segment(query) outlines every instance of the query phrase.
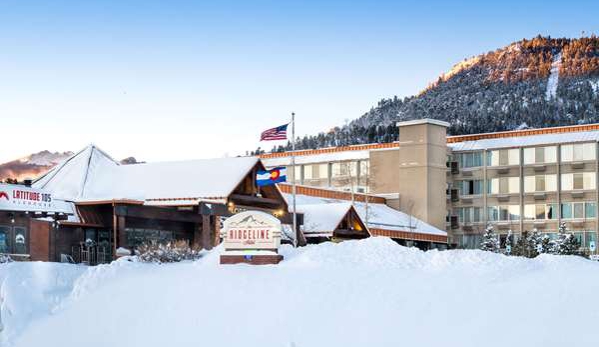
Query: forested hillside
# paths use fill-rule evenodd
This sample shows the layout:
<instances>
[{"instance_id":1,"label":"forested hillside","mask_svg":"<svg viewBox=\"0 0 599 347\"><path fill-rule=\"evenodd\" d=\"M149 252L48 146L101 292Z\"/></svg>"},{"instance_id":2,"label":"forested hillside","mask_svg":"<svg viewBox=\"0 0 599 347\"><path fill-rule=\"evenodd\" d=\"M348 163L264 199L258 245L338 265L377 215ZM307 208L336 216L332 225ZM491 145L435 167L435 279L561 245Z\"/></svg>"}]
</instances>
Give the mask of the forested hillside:
<instances>
[{"instance_id":1,"label":"forested hillside","mask_svg":"<svg viewBox=\"0 0 599 347\"><path fill-rule=\"evenodd\" d=\"M398 121L425 118L441 119L450 123L449 134L462 134L508 130L530 127L545 127L599 122L599 40L596 36L574 39L561 38L557 39L539 36L529 40L524 39L499 49L460 62L418 95L405 98L394 97L381 100L367 112L347 125L334 128L328 132L302 138L297 143L297 149L317 148L355 144L393 141L397 139L397 130L394 124ZM288 150L290 145L273 148L274 151Z\"/></svg>"}]
</instances>

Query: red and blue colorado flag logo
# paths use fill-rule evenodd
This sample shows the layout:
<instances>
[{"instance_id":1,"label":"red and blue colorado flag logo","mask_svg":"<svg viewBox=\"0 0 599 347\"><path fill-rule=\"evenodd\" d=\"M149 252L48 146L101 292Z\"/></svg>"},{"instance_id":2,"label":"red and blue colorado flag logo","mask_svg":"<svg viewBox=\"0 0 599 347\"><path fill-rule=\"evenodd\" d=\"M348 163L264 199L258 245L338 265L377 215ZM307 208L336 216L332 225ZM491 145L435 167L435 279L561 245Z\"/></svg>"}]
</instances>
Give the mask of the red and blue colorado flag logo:
<instances>
[{"instance_id":1,"label":"red and blue colorado flag logo","mask_svg":"<svg viewBox=\"0 0 599 347\"><path fill-rule=\"evenodd\" d=\"M0 199L4 199L3 198L7 200L9 200L9 196L6 192L2 191L0 191Z\"/></svg>"},{"instance_id":2,"label":"red and blue colorado flag logo","mask_svg":"<svg viewBox=\"0 0 599 347\"><path fill-rule=\"evenodd\" d=\"M286 181L286 173L287 169L284 167L277 167L272 169L264 171L257 171L257 186L265 186Z\"/></svg>"}]
</instances>

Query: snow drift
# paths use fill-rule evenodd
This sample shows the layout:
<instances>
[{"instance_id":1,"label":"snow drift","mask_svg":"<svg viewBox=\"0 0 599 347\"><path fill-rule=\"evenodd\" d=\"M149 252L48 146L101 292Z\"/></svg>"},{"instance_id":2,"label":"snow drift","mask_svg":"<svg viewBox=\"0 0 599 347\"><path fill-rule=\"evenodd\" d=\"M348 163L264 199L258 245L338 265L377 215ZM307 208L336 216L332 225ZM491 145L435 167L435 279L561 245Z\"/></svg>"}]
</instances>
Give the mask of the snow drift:
<instances>
[{"instance_id":1,"label":"snow drift","mask_svg":"<svg viewBox=\"0 0 599 347\"><path fill-rule=\"evenodd\" d=\"M542 346L591 345L599 336L596 326L599 310L595 308L596 290L599 286L599 264L577 257L541 256L535 259L516 258L480 251L421 251L400 246L385 237L336 244L328 243L297 249L283 247L284 261L277 266L218 265L219 248L207 254L199 261L162 265L119 261L96 267L43 263L13 263L0 265L1 292L4 299L2 314L4 325L0 346L145 346L421 346Z\"/></svg>"}]
</instances>

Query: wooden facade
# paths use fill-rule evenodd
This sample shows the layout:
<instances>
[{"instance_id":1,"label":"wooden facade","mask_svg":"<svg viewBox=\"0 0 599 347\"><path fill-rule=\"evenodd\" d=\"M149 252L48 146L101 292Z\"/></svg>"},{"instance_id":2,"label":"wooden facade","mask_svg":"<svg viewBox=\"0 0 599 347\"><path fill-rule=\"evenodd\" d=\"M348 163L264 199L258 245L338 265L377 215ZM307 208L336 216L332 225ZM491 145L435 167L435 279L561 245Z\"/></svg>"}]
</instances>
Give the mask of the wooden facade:
<instances>
[{"instance_id":1,"label":"wooden facade","mask_svg":"<svg viewBox=\"0 0 599 347\"><path fill-rule=\"evenodd\" d=\"M220 242L221 217L227 217L243 210L260 210L274 215L284 223L291 224L292 218L288 211L287 203L276 186L258 187L256 183L256 171L264 168L259 161L227 197L209 198L197 198L195 204L189 204L189 198L182 199L176 198L151 201L152 205L147 205L145 201L119 200L88 201L76 203L77 222L61 221L57 223L38 220L35 216L24 213L0 213L0 247L2 247L2 239L6 240L6 249L0 249L0 253L9 253L16 258L25 260L60 261L70 261L94 264L112 261L120 254L119 249L133 251L143 243L177 240L185 240L194 247L206 249L210 249ZM200 201L212 199L220 201L216 203ZM24 244L14 242L16 235ZM17 256L13 251L15 247L19 247ZM300 214L298 221L301 226L302 219Z\"/></svg>"}]
</instances>

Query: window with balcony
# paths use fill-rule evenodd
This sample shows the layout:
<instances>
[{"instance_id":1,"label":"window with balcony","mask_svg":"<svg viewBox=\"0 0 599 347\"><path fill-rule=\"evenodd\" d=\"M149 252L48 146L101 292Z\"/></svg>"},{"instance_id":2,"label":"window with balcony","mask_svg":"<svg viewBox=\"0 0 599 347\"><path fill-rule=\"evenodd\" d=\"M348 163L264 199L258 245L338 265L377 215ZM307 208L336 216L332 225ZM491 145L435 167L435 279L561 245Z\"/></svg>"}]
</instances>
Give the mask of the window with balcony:
<instances>
[{"instance_id":1,"label":"window with balcony","mask_svg":"<svg viewBox=\"0 0 599 347\"><path fill-rule=\"evenodd\" d=\"M498 178L492 178L487 181L487 194L514 194L520 192L520 181L519 177L500 177Z\"/></svg>"},{"instance_id":2,"label":"window with balcony","mask_svg":"<svg viewBox=\"0 0 599 347\"><path fill-rule=\"evenodd\" d=\"M305 180L309 180L313 179L313 165L304 165L303 168L303 179Z\"/></svg>"},{"instance_id":3,"label":"window with balcony","mask_svg":"<svg viewBox=\"0 0 599 347\"><path fill-rule=\"evenodd\" d=\"M460 191L460 195L479 195L483 193L483 181L481 180L466 180L462 181L457 181L456 184L457 187Z\"/></svg>"},{"instance_id":4,"label":"window with balcony","mask_svg":"<svg viewBox=\"0 0 599 347\"><path fill-rule=\"evenodd\" d=\"M482 152L467 152L463 153L458 153L454 154L454 160L458 162L460 167L462 168L479 167L483 166Z\"/></svg>"},{"instance_id":5,"label":"window with balcony","mask_svg":"<svg viewBox=\"0 0 599 347\"><path fill-rule=\"evenodd\" d=\"M561 162L567 162L579 161L594 160L596 157L596 143L580 143L582 144L577 144L561 145Z\"/></svg>"},{"instance_id":6,"label":"window with balcony","mask_svg":"<svg viewBox=\"0 0 599 347\"><path fill-rule=\"evenodd\" d=\"M488 219L491 221L516 221L520 219L520 205L501 205L499 206L490 206L487 211L488 215Z\"/></svg>"},{"instance_id":7,"label":"window with balcony","mask_svg":"<svg viewBox=\"0 0 599 347\"><path fill-rule=\"evenodd\" d=\"M557 191L557 175L537 175L533 176L524 176L524 191L527 193Z\"/></svg>"},{"instance_id":8,"label":"window with balcony","mask_svg":"<svg viewBox=\"0 0 599 347\"><path fill-rule=\"evenodd\" d=\"M538 147L524 148L523 152L523 156L524 164L536 164L555 163L557 160L557 146L548 146L546 147Z\"/></svg>"},{"instance_id":9,"label":"window with balcony","mask_svg":"<svg viewBox=\"0 0 599 347\"><path fill-rule=\"evenodd\" d=\"M519 165L520 159L520 153L519 149L503 149L501 150L495 150L487 152L487 166L506 166Z\"/></svg>"},{"instance_id":10,"label":"window with balcony","mask_svg":"<svg viewBox=\"0 0 599 347\"><path fill-rule=\"evenodd\" d=\"M368 186L369 182L369 162L368 160L364 160L359 162L359 184L363 186Z\"/></svg>"},{"instance_id":11,"label":"window with balcony","mask_svg":"<svg viewBox=\"0 0 599 347\"><path fill-rule=\"evenodd\" d=\"M558 204L554 203L549 204L530 204L524 205L524 219L529 220L550 220L557 219L557 208Z\"/></svg>"},{"instance_id":12,"label":"window with balcony","mask_svg":"<svg viewBox=\"0 0 599 347\"><path fill-rule=\"evenodd\" d=\"M287 166L287 169L288 181L291 182L301 183L302 175L302 166L300 165L295 165L294 167L290 166ZM294 180L298 179L297 180L297 181Z\"/></svg>"},{"instance_id":13,"label":"window with balcony","mask_svg":"<svg viewBox=\"0 0 599 347\"><path fill-rule=\"evenodd\" d=\"M335 178L349 178L347 177L357 178L357 162L353 161L346 162L338 162L332 163L332 177Z\"/></svg>"},{"instance_id":14,"label":"window with balcony","mask_svg":"<svg viewBox=\"0 0 599 347\"><path fill-rule=\"evenodd\" d=\"M597 207L595 202L567 202L561 204L561 219L584 219L595 218L596 216Z\"/></svg>"},{"instance_id":15,"label":"window with balcony","mask_svg":"<svg viewBox=\"0 0 599 347\"><path fill-rule=\"evenodd\" d=\"M480 222L482 219L481 213L483 208L477 207L463 207L454 209L454 215L457 215L460 223L468 224L473 223Z\"/></svg>"},{"instance_id":16,"label":"window with balcony","mask_svg":"<svg viewBox=\"0 0 599 347\"><path fill-rule=\"evenodd\" d=\"M582 173L569 173L561 175L561 190L591 190L595 189L596 185L596 176L595 172L584 172Z\"/></svg>"}]
</instances>

